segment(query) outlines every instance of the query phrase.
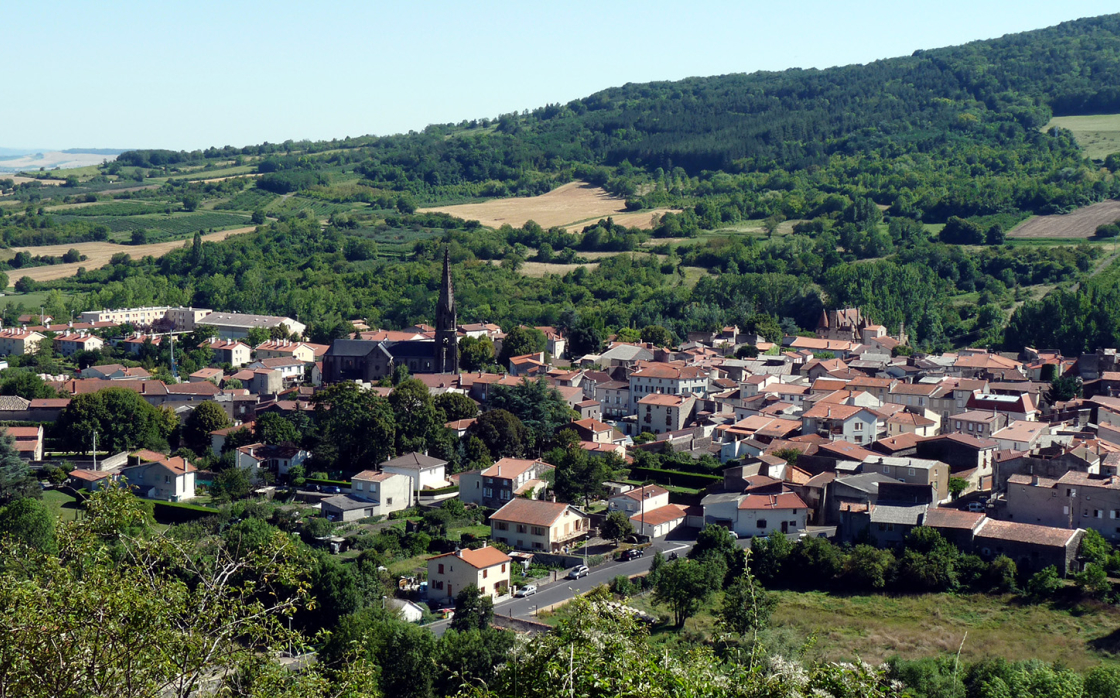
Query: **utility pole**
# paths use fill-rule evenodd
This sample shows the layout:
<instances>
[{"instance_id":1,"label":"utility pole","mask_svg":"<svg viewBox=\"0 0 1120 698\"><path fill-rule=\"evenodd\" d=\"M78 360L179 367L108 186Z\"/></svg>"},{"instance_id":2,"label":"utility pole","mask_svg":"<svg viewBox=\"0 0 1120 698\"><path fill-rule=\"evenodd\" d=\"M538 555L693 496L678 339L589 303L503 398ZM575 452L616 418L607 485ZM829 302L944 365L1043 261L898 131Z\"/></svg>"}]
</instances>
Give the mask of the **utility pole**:
<instances>
[{"instance_id":1,"label":"utility pole","mask_svg":"<svg viewBox=\"0 0 1120 698\"><path fill-rule=\"evenodd\" d=\"M178 375L174 352L174 333L170 331L167 335L170 343L170 354L171 370L173 378L178 382Z\"/></svg>"},{"instance_id":2,"label":"utility pole","mask_svg":"<svg viewBox=\"0 0 1120 698\"><path fill-rule=\"evenodd\" d=\"M93 433L93 470L97 472L97 433L95 430Z\"/></svg>"}]
</instances>

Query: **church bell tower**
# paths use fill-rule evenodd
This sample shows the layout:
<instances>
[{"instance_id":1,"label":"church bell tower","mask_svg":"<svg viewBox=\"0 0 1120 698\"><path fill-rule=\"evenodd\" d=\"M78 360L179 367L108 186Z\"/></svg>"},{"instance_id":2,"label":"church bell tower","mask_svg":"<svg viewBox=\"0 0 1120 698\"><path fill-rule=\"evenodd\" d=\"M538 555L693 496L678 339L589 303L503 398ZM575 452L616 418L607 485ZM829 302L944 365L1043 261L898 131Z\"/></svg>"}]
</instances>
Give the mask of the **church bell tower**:
<instances>
[{"instance_id":1,"label":"church bell tower","mask_svg":"<svg viewBox=\"0 0 1120 698\"><path fill-rule=\"evenodd\" d=\"M457 340L457 321L454 300L453 288L450 271L449 250L445 250L442 280L436 314L436 331L435 335L436 349L436 362L438 373L459 373L459 362Z\"/></svg>"}]
</instances>

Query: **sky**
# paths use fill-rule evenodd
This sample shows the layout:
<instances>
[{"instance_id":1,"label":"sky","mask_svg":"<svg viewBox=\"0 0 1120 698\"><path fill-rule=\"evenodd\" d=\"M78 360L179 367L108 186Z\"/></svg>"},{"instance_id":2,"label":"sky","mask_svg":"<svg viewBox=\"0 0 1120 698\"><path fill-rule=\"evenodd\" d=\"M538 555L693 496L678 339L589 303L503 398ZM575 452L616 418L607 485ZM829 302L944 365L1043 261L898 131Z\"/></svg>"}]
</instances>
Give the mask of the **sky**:
<instances>
[{"instance_id":1,"label":"sky","mask_svg":"<svg viewBox=\"0 0 1120 698\"><path fill-rule=\"evenodd\" d=\"M0 85L0 147L37 149L88 148L158 148L181 149L406 132L430 125L486 117L570 100L626 83L745 72L853 64L1049 26L1065 21L1118 11L1116 3L1088 0L996 2L951 0L894 2L828 1L624 2L565 0L561 2L297 2L179 1L3 0L0 54L7 69Z\"/></svg>"}]
</instances>

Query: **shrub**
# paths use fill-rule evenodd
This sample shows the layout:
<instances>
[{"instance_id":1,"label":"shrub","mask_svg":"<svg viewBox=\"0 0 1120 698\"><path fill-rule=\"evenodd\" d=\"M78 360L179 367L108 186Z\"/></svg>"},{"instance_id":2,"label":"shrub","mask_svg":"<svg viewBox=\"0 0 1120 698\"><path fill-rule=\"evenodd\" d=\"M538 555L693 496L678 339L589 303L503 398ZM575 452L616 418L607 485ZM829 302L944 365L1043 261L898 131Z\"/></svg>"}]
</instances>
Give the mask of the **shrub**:
<instances>
[{"instance_id":1,"label":"shrub","mask_svg":"<svg viewBox=\"0 0 1120 698\"><path fill-rule=\"evenodd\" d=\"M610 583L610 591L614 594L620 596L630 596L634 594L637 588L633 581L626 575L617 575Z\"/></svg>"}]
</instances>

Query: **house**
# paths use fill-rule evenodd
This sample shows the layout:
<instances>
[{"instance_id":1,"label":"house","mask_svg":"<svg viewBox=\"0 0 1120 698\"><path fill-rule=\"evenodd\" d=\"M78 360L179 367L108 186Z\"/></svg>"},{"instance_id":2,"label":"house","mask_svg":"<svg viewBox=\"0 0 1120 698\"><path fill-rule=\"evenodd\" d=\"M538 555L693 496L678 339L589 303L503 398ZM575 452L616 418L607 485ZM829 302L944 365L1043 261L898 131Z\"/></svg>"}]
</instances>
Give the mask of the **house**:
<instances>
[{"instance_id":1,"label":"house","mask_svg":"<svg viewBox=\"0 0 1120 698\"><path fill-rule=\"evenodd\" d=\"M991 560L1000 555L1005 555L1013 560L1021 573L1033 573L1053 564L1062 576L1077 568L1077 556L1085 531L1081 529L1056 528L1012 521L1001 521L985 517L973 536L973 550L985 560Z\"/></svg>"},{"instance_id":2,"label":"house","mask_svg":"<svg viewBox=\"0 0 1120 698\"><path fill-rule=\"evenodd\" d=\"M808 506L795 492L785 491L780 485L773 491L756 491L720 493L706 496L702 501L705 524L723 525L740 537L766 536L773 532L792 533L804 530L809 514Z\"/></svg>"},{"instance_id":3,"label":"house","mask_svg":"<svg viewBox=\"0 0 1120 698\"><path fill-rule=\"evenodd\" d=\"M239 367L249 362L251 358L251 348L241 341L212 338L210 340L199 345L199 349L208 347L214 354L214 361L219 364L229 364L234 367Z\"/></svg>"},{"instance_id":4,"label":"house","mask_svg":"<svg viewBox=\"0 0 1120 698\"><path fill-rule=\"evenodd\" d=\"M696 399L691 395L670 395L658 393L643 396L638 402L637 409L637 428L639 432L650 432L656 434L682 430L690 419L696 404Z\"/></svg>"},{"instance_id":5,"label":"house","mask_svg":"<svg viewBox=\"0 0 1120 698\"><path fill-rule=\"evenodd\" d=\"M257 445L254 455L261 460L260 465L281 476L287 476L292 467L305 463L311 456L310 452L291 443L284 443L280 444Z\"/></svg>"},{"instance_id":6,"label":"house","mask_svg":"<svg viewBox=\"0 0 1120 698\"><path fill-rule=\"evenodd\" d=\"M20 427L14 426L0 427L7 435L13 438L15 448L22 460L38 462L43 460L43 438L44 430L42 425L36 426L24 426Z\"/></svg>"},{"instance_id":7,"label":"house","mask_svg":"<svg viewBox=\"0 0 1120 698\"><path fill-rule=\"evenodd\" d=\"M514 499L523 496L535 496L546 484L541 478L555 467L540 460L529 460L509 458L502 458L489 468L461 473L459 479L461 501L497 509Z\"/></svg>"},{"instance_id":8,"label":"house","mask_svg":"<svg viewBox=\"0 0 1120 698\"><path fill-rule=\"evenodd\" d=\"M326 498L321 503L321 510L324 516L332 521L347 522L375 516L387 516L392 512L407 509L412 502L411 483L408 477L400 474L372 471L363 471L351 478L351 492Z\"/></svg>"},{"instance_id":9,"label":"house","mask_svg":"<svg viewBox=\"0 0 1120 698\"><path fill-rule=\"evenodd\" d=\"M1112 542L1120 541L1120 477L1113 475L1103 477L1070 470L1057 479L1017 473L1010 476L1007 483L1007 517L1014 521L1068 529L1093 529Z\"/></svg>"},{"instance_id":10,"label":"house","mask_svg":"<svg viewBox=\"0 0 1120 698\"><path fill-rule=\"evenodd\" d=\"M633 489L615 495L608 500L608 511L622 511L627 515L639 535L646 535L654 538L663 537L682 524L686 517L685 509L675 504L669 504L669 491L656 485L649 485Z\"/></svg>"},{"instance_id":11,"label":"house","mask_svg":"<svg viewBox=\"0 0 1120 698\"><path fill-rule=\"evenodd\" d=\"M993 463L998 444L994 440L979 438L965 434L946 434L928 439L920 439L915 447L915 455L920 458L938 460L949 465L951 475L966 479L978 489L986 491L992 488Z\"/></svg>"},{"instance_id":12,"label":"house","mask_svg":"<svg viewBox=\"0 0 1120 698\"><path fill-rule=\"evenodd\" d=\"M546 341L546 351L553 357L559 358L565 354L567 340L560 331L553 327L549 326L543 326L534 328L544 334Z\"/></svg>"},{"instance_id":13,"label":"house","mask_svg":"<svg viewBox=\"0 0 1120 698\"><path fill-rule=\"evenodd\" d=\"M100 350L105 345L103 340L85 330L71 331L55 336L53 345L56 352L63 356L71 356L82 351L93 351Z\"/></svg>"},{"instance_id":14,"label":"house","mask_svg":"<svg viewBox=\"0 0 1120 698\"><path fill-rule=\"evenodd\" d=\"M103 487L109 482L116 481L119 477L120 473L117 471L82 469L75 469L69 473L68 480L69 484L76 489L82 489L88 491L95 491Z\"/></svg>"},{"instance_id":15,"label":"house","mask_svg":"<svg viewBox=\"0 0 1120 698\"><path fill-rule=\"evenodd\" d=\"M410 479L412 491L418 491L428 489L437 489L451 485L446 478L446 461L415 452L402 455L379 464L379 469L385 472L403 475Z\"/></svg>"},{"instance_id":16,"label":"house","mask_svg":"<svg viewBox=\"0 0 1120 698\"><path fill-rule=\"evenodd\" d=\"M259 359L247 365L248 370L270 370L279 372L284 387L290 387L303 381L305 376L307 363L299 359L291 357L271 358Z\"/></svg>"},{"instance_id":17,"label":"house","mask_svg":"<svg viewBox=\"0 0 1120 698\"><path fill-rule=\"evenodd\" d=\"M1040 414L1030 394L1023 393L1010 395L983 393L976 391L969 398L966 404L967 409L979 411L996 412L1006 415L1008 421L1037 421Z\"/></svg>"},{"instance_id":18,"label":"house","mask_svg":"<svg viewBox=\"0 0 1120 698\"><path fill-rule=\"evenodd\" d=\"M454 599L456 594L472 585L478 588L482 594L492 599L508 593L512 563L511 557L496 548L485 546L478 549L463 549L429 558L428 563L428 593L427 598L429 603Z\"/></svg>"},{"instance_id":19,"label":"house","mask_svg":"<svg viewBox=\"0 0 1120 698\"><path fill-rule=\"evenodd\" d=\"M594 399L601 405L602 417L618 419L632 413L630 409L630 387L629 382L610 380L593 384Z\"/></svg>"},{"instance_id":20,"label":"house","mask_svg":"<svg viewBox=\"0 0 1120 698\"><path fill-rule=\"evenodd\" d=\"M609 425L595 419L589 419L575 420L568 426L576 431L581 440L597 443L614 443L614 428Z\"/></svg>"},{"instance_id":21,"label":"house","mask_svg":"<svg viewBox=\"0 0 1120 698\"><path fill-rule=\"evenodd\" d=\"M544 356L543 352L538 352L509 358L509 374L514 377L533 376L544 375L548 370L548 365L544 360Z\"/></svg>"},{"instance_id":22,"label":"house","mask_svg":"<svg viewBox=\"0 0 1120 698\"><path fill-rule=\"evenodd\" d=\"M303 335L306 330L306 325L291 318L285 317L235 313L213 312L203 317L199 324L213 327L217 332L218 337L229 340L243 339L248 337L249 331L255 328L262 328L268 330L279 329L290 335Z\"/></svg>"},{"instance_id":23,"label":"house","mask_svg":"<svg viewBox=\"0 0 1120 698\"><path fill-rule=\"evenodd\" d=\"M602 405L597 401L593 399L586 399L576 403L574 408L579 415L580 419L590 419L599 420L602 416Z\"/></svg>"},{"instance_id":24,"label":"house","mask_svg":"<svg viewBox=\"0 0 1120 698\"><path fill-rule=\"evenodd\" d=\"M980 438L990 438L993 434L1006 426L1008 421L1006 414L990 411L969 410L952 415L945 424L945 433L967 434Z\"/></svg>"},{"instance_id":25,"label":"house","mask_svg":"<svg viewBox=\"0 0 1120 698\"><path fill-rule=\"evenodd\" d=\"M949 466L943 462L907 457L874 456L863 460L862 473L878 472L899 482L924 485L933 488L935 503L948 499Z\"/></svg>"},{"instance_id":26,"label":"house","mask_svg":"<svg viewBox=\"0 0 1120 698\"><path fill-rule=\"evenodd\" d=\"M218 368L211 368L207 367L190 374L189 378L189 382L199 382L208 381L218 385L224 377L224 373L222 369Z\"/></svg>"},{"instance_id":27,"label":"house","mask_svg":"<svg viewBox=\"0 0 1120 698\"><path fill-rule=\"evenodd\" d=\"M444 424L444 426L455 434L456 438L461 439L466 436L468 429L477 421L476 417L467 419L453 420Z\"/></svg>"},{"instance_id":28,"label":"house","mask_svg":"<svg viewBox=\"0 0 1120 698\"><path fill-rule=\"evenodd\" d=\"M904 410L890 415L886 420L887 436L897 436L901 434L914 434L929 437L935 436L940 426L940 415L934 412L926 411L927 415L912 413ZM932 419L928 415L933 415L937 419Z\"/></svg>"},{"instance_id":29,"label":"house","mask_svg":"<svg viewBox=\"0 0 1120 698\"><path fill-rule=\"evenodd\" d=\"M127 351L134 356L140 355L144 346L150 343L151 346L158 347L161 343L162 339L162 335L150 335L138 332L135 332L122 342Z\"/></svg>"},{"instance_id":30,"label":"house","mask_svg":"<svg viewBox=\"0 0 1120 698\"><path fill-rule=\"evenodd\" d=\"M124 467L120 470L121 475L138 494L143 497L174 502L186 501L195 497L195 474L198 469L180 457L171 458L149 451L139 451L133 456L138 460L138 464Z\"/></svg>"},{"instance_id":31,"label":"house","mask_svg":"<svg viewBox=\"0 0 1120 698\"><path fill-rule=\"evenodd\" d=\"M38 332L24 328L10 328L0 331L0 356L31 354L37 352L39 344L46 336Z\"/></svg>"},{"instance_id":32,"label":"house","mask_svg":"<svg viewBox=\"0 0 1120 698\"><path fill-rule=\"evenodd\" d=\"M1039 442L1041 436L1048 432L1050 426L1046 423L1022 421L1017 421L991 435L991 438L997 442L1000 450L1029 451Z\"/></svg>"},{"instance_id":33,"label":"house","mask_svg":"<svg viewBox=\"0 0 1120 698\"><path fill-rule=\"evenodd\" d=\"M629 381L631 403L630 407L632 415L643 397L658 393L671 396L680 396L688 394L703 395L707 393L709 370L695 366L677 366L662 364L647 364L646 366L630 374Z\"/></svg>"},{"instance_id":34,"label":"house","mask_svg":"<svg viewBox=\"0 0 1120 698\"><path fill-rule=\"evenodd\" d=\"M262 343L255 347L254 352L257 360L270 359L295 359L304 363L313 363L329 348L323 345L313 345L302 342L296 342L286 339L280 340L272 340Z\"/></svg>"},{"instance_id":35,"label":"house","mask_svg":"<svg viewBox=\"0 0 1120 698\"><path fill-rule=\"evenodd\" d=\"M387 598L386 605L396 611L399 618L404 621L410 623L420 623L424 616L424 609L416 603L405 599L395 598Z\"/></svg>"},{"instance_id":36,"label":"house","mask_svg":"<svg viewBox=\"0 0 1120 698\"><path fill-rule=\"evenodd\" d=\"M879 415L871 409L857 405L822 403L813 406L802 414L802 432L806 434L817 434L834 441L845 441L856 444L869 444L877 440L879 428Z\"/></svg>"},{"instance_id":37,"label":"house","mask_svg":"<svg viewBox=\"0 0 1120 698\"><path fill-rule=\"evenodd\" d=\"M110 365L90 366L82 370L79 375L83 378L87 378L103 380L141 380L150 378L150 373L141 367L133 367L127 368L119 364L108 364Z\"/></svg>"},{"instance_id":38,"label":"house","mask_svg":"<svg viewBox=\"0 0 1120 698\"><path fill-rule=\"evenodd\" d=\"M586 514L569 504L519 498L514 498L490 517L492 540L504 543L520 550L559 552L575 541L587 537L590 533L590 519Z\"/></svg>"},{"instance_id":39,"label":"house","mask_svg":"<svg viewBox=\"0 0 1120 698\"><path fill-rule=\"evenodd\" d=\"M281 392L285 387L283 378L281 372L277 370L265 368L260 368L256 369L245 369L253 371L244 386L251 394L260 396L271 395L275 395Z\"/></svg>"}]
</instances>

